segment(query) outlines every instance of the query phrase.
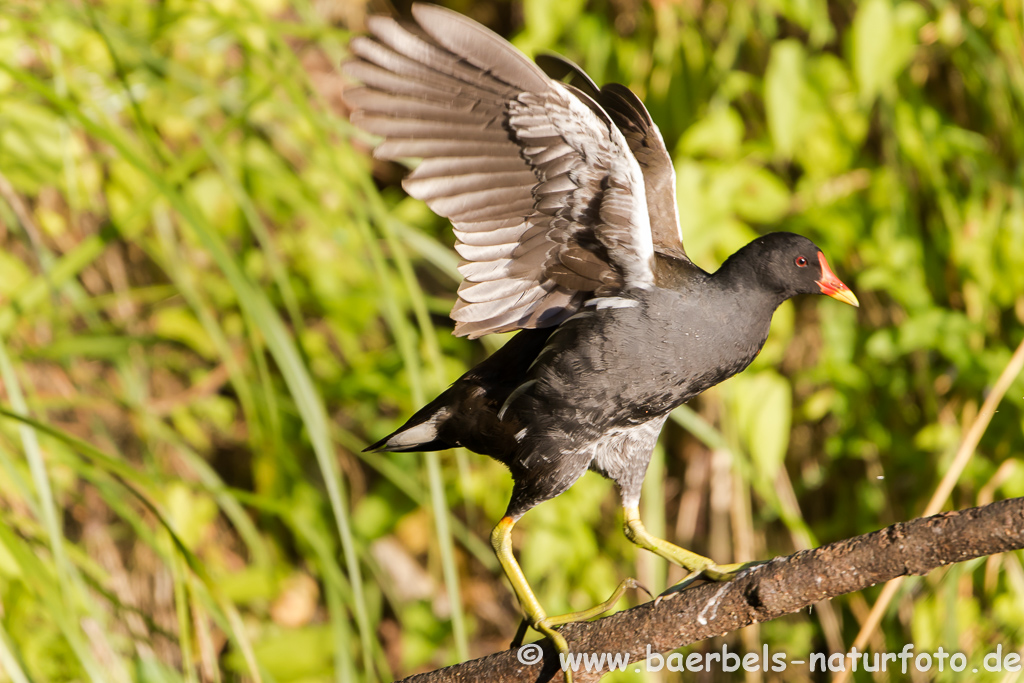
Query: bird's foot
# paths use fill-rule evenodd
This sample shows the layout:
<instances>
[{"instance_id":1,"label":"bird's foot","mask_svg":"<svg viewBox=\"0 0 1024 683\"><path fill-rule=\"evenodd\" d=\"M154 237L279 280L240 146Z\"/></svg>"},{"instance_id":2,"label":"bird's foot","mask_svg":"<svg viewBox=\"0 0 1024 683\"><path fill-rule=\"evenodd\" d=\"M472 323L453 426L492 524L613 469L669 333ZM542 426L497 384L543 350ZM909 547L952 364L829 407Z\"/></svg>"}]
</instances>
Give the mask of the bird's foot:
<instances>
[{"instance_id":1,"label":"bird's foot","mask_svg":"<svg viewBox=\"0 0 1024 683\"><path fill-rule=\"evenodd\" d=\"M633 578L627 578L620 583L608 599L586 610L548 617L544 616L536 620L524 619L521 624L511 645L514 648L520 647L528 629L532 628L542 634L551 641L559 655L559 663L562 667L566 683L572 683L572 670L564 665L570 653L567 642L564 637L556 628L565 624L589 620L597 617L611 610L627 589L632 588L640 589L650 596L650 591Z\"/></svg>"},{"instance_id":2,"label":"bird's foot","mask_svg":"<svg viewBox=\"0 0 1024 683\"><path fill-rule=\"evenodd\" d=\"M647 531L641 521L636 507L625 507L624 512L624 531L628 539L637 545L650 551L680 566L688 572L684 578L665 592L659 598L666 594L680 591L699 579L721 582L730 580L743 571L759 563L743 563L719 565L709 558L681 547L652 535Z\"/></svg>"},{"instance_id":3,"label":"bird's foot","mask_svg":"<svg viewBox=\"0 0 1024 683\"><path fill-rule=\"evenodd\" d=\"M652 597L650 592L639 582L635 579L624 579L604 602L595 605L589 609L552 616L545 616L535 624L531 624L524 618L512 642L512 647L517 647L522 644L522 640L526 633L526 629L533 626L535 630L548 635L542 626L552 630L554 627L577 622L586 622L610 610L629 588L637 588Z\"/></svg>"}]
</instances>

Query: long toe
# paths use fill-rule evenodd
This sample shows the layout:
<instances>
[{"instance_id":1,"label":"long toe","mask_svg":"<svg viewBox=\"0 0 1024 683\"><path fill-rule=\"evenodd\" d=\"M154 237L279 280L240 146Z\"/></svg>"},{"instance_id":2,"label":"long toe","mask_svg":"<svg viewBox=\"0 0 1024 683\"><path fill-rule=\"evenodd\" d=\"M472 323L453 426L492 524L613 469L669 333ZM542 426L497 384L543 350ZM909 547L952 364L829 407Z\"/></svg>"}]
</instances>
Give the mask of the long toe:
<instances>
[{"instance_id":1,"label":"long toe","mask_svg":"<svg viewBox=\"0 0 1024 683\"><path fill-rule=\"evenodd\" d=\"M543 620L548 626L558 626L568 623L580 622L595 618L611 610L628 588L634 588L642 590L650 596L650 592L636 580L632 578L627 578L622 581L613 592L608 599L589 609L550 617Z\"/></svg>"},{"instance_id":2,"label":"long toe","mask_svg":"<svg viewBox=\"0 0 1024 683\"><path fill-rule=\"evenodd\" d=\"M711 562L707 566L690 571L683 579L668 588L658 596L658 600L665 596L685 590L698 580L704 580L718 582L724 582L732 580L745 571L765 563L760 561L754 562L727 564L721 565Z\"/></svg>"},{"instance_id":3,"label":"long toe","mask_svg":"<svg viewBox=\"0 0 1024 683\"><path fill-rule=\"evenodd\" d=\"M612 609L627 589L634 588L639 589L650 595L648 590L633 578L627 578L620 583L607 600L589 609L565 614L542 618L529 624L533 628L548 638L555 647L559 656L559 663L562 667L566 683L572 683L572 672L570 668L562 664L568 662L569 648L566 640L555 628L568 623L584 621L597 617ZM528 621L524 621L520 627L513 642L513 647L518 647L522 642Z\"/></svg>"},{"instance_id":4,"label":"long toe","mask_svg":"<svg viewBox=\"0 0 1024 683\"><path fill-rule=\"evenodd\" d=\"M726 564L724 565L713 564L703 570L703 576L712 581L720 582L732 580L742 572L765 563L762 561L752 561L754 562Z\"/></svg>"},{"instance_id":5,"label":"long toe","mask_svg":"<svg viewBox=\"0 0 1024 683\"><path fill-rule=\"evenodd\" d=\"M559 632L552 627L555 625L550 623L550 619L545 619L533 625L536 630L546 636L552 643L557 651L558 663L563 672L565 683L573 683L573 679L571 667L567 666L568 662L568 656L570 653L567 642Z\"/></svg>"}]
</instances>

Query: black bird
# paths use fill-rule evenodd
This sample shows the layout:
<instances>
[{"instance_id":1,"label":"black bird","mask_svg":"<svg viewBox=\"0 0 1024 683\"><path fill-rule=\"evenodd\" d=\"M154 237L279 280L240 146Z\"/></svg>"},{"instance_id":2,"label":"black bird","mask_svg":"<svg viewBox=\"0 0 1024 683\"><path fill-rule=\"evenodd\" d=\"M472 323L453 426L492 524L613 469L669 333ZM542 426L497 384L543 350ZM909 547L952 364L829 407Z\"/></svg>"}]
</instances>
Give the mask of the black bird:
<instances>
[{"instance_id":1,"label":"black bird","mask_svg":"<svg viewBox=\"0 0 1024 683\"><path fill-rule=\"evenodd\" d=\"M632 542L688 569L690 575L725 581L737 571L648 534L637 515L641 484L655 443L670 410L747 367L764 345L774 310L785 300L799 294L822 293L857 307L857 299L831 270L820 250L809 239L790 233L765 234L736 252L713 274L690 262L682 246L676 203L674 171L661 134L640 100L622 84L599 87L576 66L555 56L542 60L550 76L497 34L458 14L435 6L413 5L414 26L376 15L367 21L371 37L354 37L345 72L364 85L345 90L353 124L384 138L374 152L379 159L423 159L402 185L454 225L463 279L453 311L455 334L475 338L488 333L522 331L370 450L419 451L464 447L494 457L508 467L515 482L507 512L492 533L491 542L531 626L550 637L562 653L569 649L554 626L607 611L621 592L590 611L548 618L511 553L511 531L517 520L531 508L566 491L588 468L614 481L621 492L626 534Z\"/></svg>"}]
</instances>

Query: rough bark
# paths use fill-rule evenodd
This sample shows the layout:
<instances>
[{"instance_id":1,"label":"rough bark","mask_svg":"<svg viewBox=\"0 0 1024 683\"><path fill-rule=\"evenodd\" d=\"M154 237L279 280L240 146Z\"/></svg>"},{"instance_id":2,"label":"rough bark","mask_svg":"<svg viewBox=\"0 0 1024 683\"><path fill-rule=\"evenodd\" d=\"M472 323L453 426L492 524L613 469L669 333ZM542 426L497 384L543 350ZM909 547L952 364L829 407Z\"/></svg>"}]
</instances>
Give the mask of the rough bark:
<instances>
[{"instance_id":1,"label":"rough bark","mask_svg":"<svg viewBox=\"0 0 1024 683\"><path fill-rule=\"evenodd\" d=\"M1024 498L1014 498L979 507L899 523L881 530L772 560L748 570L728 583L698 585L592 622L566 625L562 630L572 652L612 653L629 652L631 665L640 665L649 651L663 653L753 624L768 621L803 609L819 601L859 590L905 575L922 575L938 567L996 553L1024 548ZM545 641L543 661L531 666L520 663L513 649L405 679L405 683L432 683L479 680L498 683L562 680L556 655ZM579 671L574 679L580 683L597 680L602 674Z\"/></svg>"}]
</instances>

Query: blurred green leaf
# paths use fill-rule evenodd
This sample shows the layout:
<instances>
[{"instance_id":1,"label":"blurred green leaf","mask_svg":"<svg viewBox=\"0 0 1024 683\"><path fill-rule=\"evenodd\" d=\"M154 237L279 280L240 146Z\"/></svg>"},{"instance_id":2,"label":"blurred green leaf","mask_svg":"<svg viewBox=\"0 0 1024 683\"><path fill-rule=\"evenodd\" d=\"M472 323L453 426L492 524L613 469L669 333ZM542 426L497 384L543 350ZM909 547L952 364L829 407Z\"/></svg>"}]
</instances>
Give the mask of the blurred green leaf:
<instances>
[{"instance_id":1,"label":"blurred green leaf","mask_svg":"<svg viewBox=\"0 0 1024 683\"><path fill-rule=\"evenodd\" d=\"M778 222L786 215L790 206L790 194L785 184L769 171L763 168L737 164L731 169L730 180L736 184L735 195L733 203L736 213L740 218L751 222L769 224Z\"/></svg>"},{"instance_id":2,"label":"blurred green leaf","mask_svg":"<svg viewBox=\"0 0 1024 683\"><path fill-rule=\"evenodd\" d=\"M727 159L736 158L739 154L744 134L743 120L731 106L710 111L708 116L694 123L681 138L679 150L681 154L692 156L706 156Z\"/></svg>"},{"instance_id":3,"label":"blurred green leaf","mask_svg":"<svg viewBox=\"0 0 1024 683\"><path fill-rule=\"evenodd\" d=\"M854 70L863 103L870 104L883 89L891 87L894 80L905 67L913 55L917 45L917 33L926 20L925 9L913 2L900 2L894 7L891 0L866 0L857 7L852 29L852 47Z\"/></svg>"},{"instance_id":4,"label":"blurred green leaf","mask_svg":"<svg viewBox=\"0 0 1024 683\"><path fill-rule=\"evenodd\" d=\"M166 499L165 503L168 519L182 541L187 547L194 551L201 540L208 531L217 514L217 509L215 504L209 497L198 494L194 494L181 485L177 484L171 486L165 493Z\"/></svg>"},{"instance_id":5,"label":"blurred green leaf","mask_svg":"<svg viewBox=\"0 0 1024 683\"><path fill-rule=\"evenodd\" d=\"M277 630L253 645L258 663L277 681L294 681L329 675L332 658L332 640L329 628L322 626L313 626L297 629ZM230 653L225 660L231 669L240 673L245 672L245 665L241 657L236 653Z\"/></svg>"},{"instance_id":6,"label":"blurred green leaf","mask_svg":"<svg viewBox=\"0 0 1024 683\"><path fill-rule=\"evenodd\" d=\"M218 357L218 350L206 331L191 311L182 307L165 308L158 312L153 321L156 334L162 337L180 342L203 357L209 359Z\"/></svg>"},{"instance_id":7,"label":"blurred green leaf","mask_svg":"<svg viewBox=\"0 0 1024 683\"><path fill-rule=\"evenodd\" d=\"M787 158L792 156L803 137L805 112L803 107L804 73L806 55L803 46L795 40L786 40L773 44L764 80L764 97L767 122L775 150L780 156Z\"/></svg>"},{"instance_id":8,"label":"blurred green leaf","mask_svg":"<svg viewBox=\"0 0 1024 683\"><path fill-rule=\"evenodd\" d=\"M789 383L775 372L767 370L755 373L751 373L732 385L733 404L737 423L746 448L751 455L756 470L766 483L772 485L785 457L789 441L792 413L792 397Z\"/></svg>"},{"instance_id":9,"label":"blurred green leaf","mask_svg":"<svg viewBox=\"0 0 1024 683\"><path fill-rule=\"evenodd\" d=\"M869 103L875 98L883 85L887 84L894 71L892 67L893 57L889 52L893 47L894 24L895 20L891 0L865 0L857 9L854 19L852 31L852 43L854 71L860 88L862 100Z\"/></svg>"}]
</instances>

